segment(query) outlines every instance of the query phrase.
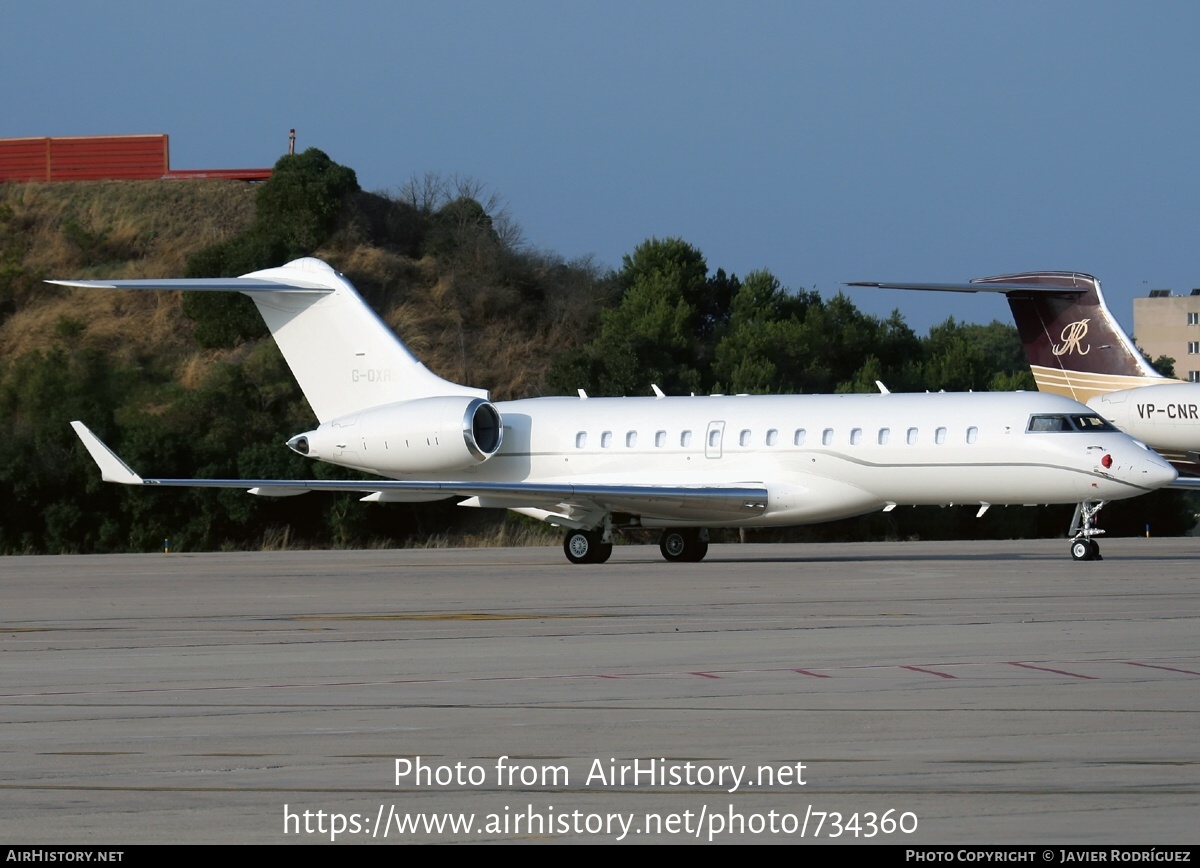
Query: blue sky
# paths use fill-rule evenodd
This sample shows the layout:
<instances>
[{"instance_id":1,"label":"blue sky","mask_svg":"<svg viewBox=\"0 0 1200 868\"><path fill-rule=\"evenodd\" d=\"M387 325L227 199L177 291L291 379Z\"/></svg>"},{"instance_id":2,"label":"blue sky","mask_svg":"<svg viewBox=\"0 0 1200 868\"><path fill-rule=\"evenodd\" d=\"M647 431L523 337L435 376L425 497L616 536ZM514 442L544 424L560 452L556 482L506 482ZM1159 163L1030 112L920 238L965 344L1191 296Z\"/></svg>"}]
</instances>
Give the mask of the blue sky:
<instances>
[{"instance_id":1,"label":"blue sky","mask_svg":"<svg viewBox=\"0 0 1200 868\"><path fill-rule=\"evenodd\" d=\"M1118 319L1132 329L1132 298L1158 287L1185 294L1200 283L1196 246L1200 84L1195 63L1200 4L1188 2L879 2L622 2L462 2L305 2L44 2L5 4L1 137L168 132L173 168L269 167L286 149L288 128L296 128L299 148L317 147L356 171L365 189L395 192L409 178L431 172L475 178L503 199L529 245L571 259L589 254L611 267L648 237L680 236L703 251L710 266L738 274L767 268L790 288L816 288L828 297L849 280L945 281L1030 269L1075 269L1099 276ZM856 289L850 294L861 310L884 316L897 307L920 334L949 315L970 321L1009 320L1002 298Z\"/></svg>"}]
</instances>

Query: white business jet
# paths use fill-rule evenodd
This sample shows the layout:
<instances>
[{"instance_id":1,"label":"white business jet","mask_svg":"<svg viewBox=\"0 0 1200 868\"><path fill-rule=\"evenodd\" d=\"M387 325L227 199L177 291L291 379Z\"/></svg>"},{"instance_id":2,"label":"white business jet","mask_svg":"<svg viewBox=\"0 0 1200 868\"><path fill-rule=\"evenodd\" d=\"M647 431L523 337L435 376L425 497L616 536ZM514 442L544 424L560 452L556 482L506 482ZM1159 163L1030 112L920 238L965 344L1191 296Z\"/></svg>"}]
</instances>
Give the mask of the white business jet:
<instances>
[{"instance_id":1,"label":"white business jet","mask_svg":"<svg viewBox=\"0 0 1200 868\"><path fill-rule=\"evenodd\" d=\"M243 292L255 302L320 423L315 429L293 436L286 444L301 455L386 477L359 481L142 478L79 421L72 424L107 481L135 485L243 488L256 495L283 496L323 490L363 492L365 502L415 502L457 497L468 507L503 507L566 528L564 551L572 563L601 563L611 555L614 530L660 528L660 551L668 561L695 562L708 552L708 528L784 526L822 522L907 505L978 504L980 516L993 504L1083 503L1093 514L1104 502L1144 494L1176 479L1171 465L1071 398L1037 393L943 393L801 396L663 396L610 398L550 397L493 403L486 392L445 381L421 364L364 302L346 278L318 259L307 258L236 278L182 280L52 281L61 285L113 289L176 289ZM1071 544L1076 559L1097 558L1094 522L1086 522Z\"/></svg>"}]
</instances>

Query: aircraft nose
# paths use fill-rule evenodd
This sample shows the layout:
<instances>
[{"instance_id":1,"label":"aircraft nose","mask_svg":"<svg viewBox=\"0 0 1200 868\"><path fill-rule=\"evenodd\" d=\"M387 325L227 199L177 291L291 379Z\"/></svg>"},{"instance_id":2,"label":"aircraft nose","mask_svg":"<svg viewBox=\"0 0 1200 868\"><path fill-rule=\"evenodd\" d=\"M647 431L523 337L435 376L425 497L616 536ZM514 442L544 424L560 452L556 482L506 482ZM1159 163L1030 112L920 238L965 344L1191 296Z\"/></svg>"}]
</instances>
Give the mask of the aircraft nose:
<instances>
[{"instance_id":1,"label":"aircraft nose","mask_svg":"<svg viewBox=\"0 0 1200 868\"><path fill-rule=\"evenodd\" d=\"M1137 441L1131 441L1128 449L1113 444L1099 460L1098 464L1115 478L1143 489L1151 490L1160 488L1174 482L1178 475L1177 470L1159 454Z\"/></svg>"},{"instance_id":2,"label":"aircraft nose","mask_svg":"<svg viewBox=\"0 0 1200 868\"><path fill-rule=\"evenodd\" d=\"M1178 471L1168 462L1155 453L1151 452L1146 456L1144 472L1145 483L1150 487L1157 488L1165 486L1175 481L1178 476Z\"/></svg>"}]
</instances>

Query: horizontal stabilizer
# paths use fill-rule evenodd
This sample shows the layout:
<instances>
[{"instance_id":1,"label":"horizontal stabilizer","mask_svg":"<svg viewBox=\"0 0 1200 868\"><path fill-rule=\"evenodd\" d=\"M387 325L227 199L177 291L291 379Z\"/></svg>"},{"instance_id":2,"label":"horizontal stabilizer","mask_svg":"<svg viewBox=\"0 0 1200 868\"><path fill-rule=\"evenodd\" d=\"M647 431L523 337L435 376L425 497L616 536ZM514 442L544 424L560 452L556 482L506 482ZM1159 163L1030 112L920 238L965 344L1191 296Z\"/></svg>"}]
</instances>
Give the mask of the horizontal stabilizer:
<instances>
[{"instance_id":1,"label":"horizontal stabilizer","mask_svg":"<svg viewBox=\"0 0 1200 868\"><path fill-rule=\"evenodd\" d=\"M334 290L314 284L306 285L300 282L282 282L246 277L225 278L171 279L91 280L49 280L45 282L68 287L99 289L171 290L267 293L329 294Z\"/></svg>"},{"instance_id":2,"label":"horizontal stabilizer","mask_svg":"<svg viewBox=\"0 0 1200 868\"><path fill-rule=\"evenodd\" d=\"M909 290L960 292L990 292L1008 294L1021 294L1068 297L1081 295L1088 291L1087 287L1070 288L1066 287L1015 283L982 283L972 282L963 284L955 283L898 283L876 282L848 282L846 286Z\"/></svg>"}]
</instances>

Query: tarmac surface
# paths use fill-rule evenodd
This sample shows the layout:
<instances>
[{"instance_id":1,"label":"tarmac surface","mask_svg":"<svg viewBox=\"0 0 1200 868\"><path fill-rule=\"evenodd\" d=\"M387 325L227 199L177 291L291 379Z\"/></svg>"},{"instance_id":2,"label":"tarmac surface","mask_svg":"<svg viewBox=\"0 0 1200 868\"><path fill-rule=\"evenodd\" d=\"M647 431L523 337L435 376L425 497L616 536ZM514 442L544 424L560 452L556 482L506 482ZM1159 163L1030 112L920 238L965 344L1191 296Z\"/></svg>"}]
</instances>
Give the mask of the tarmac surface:
<instances>
[{"instance_id":1,"label":"tarmac surface","mask_svg":"<svg viewBox=\"0 0 1200 868\"><path fill-rule=\"evenodd\" d=\"M1144 845L1196 844L1200 836L1200 539L1104 539L1102 562L1071 562L1065 541L714 546L702 564L668 564L653 546L618 546L606 565L571 566L559 548L343 551L2 558L0 571L0 844L150 844L466 842Z\"/></svg>"}]
</instances>

